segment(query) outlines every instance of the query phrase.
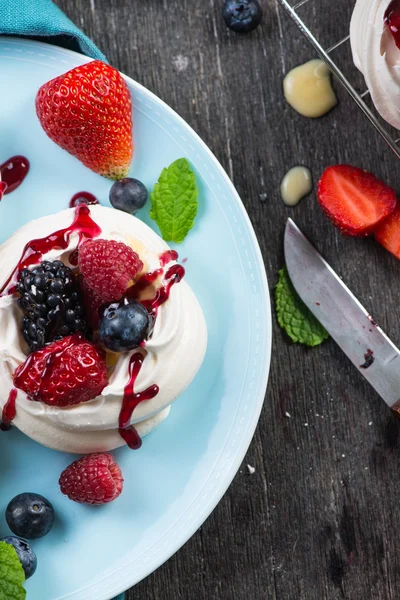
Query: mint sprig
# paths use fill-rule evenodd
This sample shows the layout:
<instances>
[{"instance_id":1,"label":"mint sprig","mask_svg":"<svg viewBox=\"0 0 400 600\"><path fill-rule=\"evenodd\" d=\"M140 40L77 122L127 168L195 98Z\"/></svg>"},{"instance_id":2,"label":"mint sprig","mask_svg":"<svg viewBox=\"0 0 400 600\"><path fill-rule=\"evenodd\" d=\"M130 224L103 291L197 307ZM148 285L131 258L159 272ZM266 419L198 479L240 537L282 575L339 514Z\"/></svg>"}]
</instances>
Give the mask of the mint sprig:
<instances>
[{"instance_id":1,"label":"mint sprig","mask_svg":"<svg viewBox=\"0 0 400 600\"><path fill-rule=\"evenodd\" d=\"M284 329L289 337L295 342L313 347L318 345L330 337L328 333L302 301L295 290L290 280L286 266L279 271L279 279L275 289L275 295L277 316L280 327Z\"/></svg>"},{"instance_id":2,"label":"mint sprig","mask_svg":"<svg viewBox=\"0 0 400 600\"><path fill-rule=\"evenodd\" d=\"M183 241L189 231L193 227L198 208L196 178L187 159L182 158L175 161L168 167L163 169L151 195L152 206L150 212L151 218L156 221L164 240L179 243Z\"/></svg>"},{"instance_id":3,"label":"mint sprig","mask_svg":"<svg viewBox=\"0 0 400 600\"><path fill-rule=\"evenodd\" d=\"M25 579L25 575L21 564L15 550L11 545L4 542L0 542L0 600L25 600L26 596L26 592L23 586Z\"/></svg>"}]
</instances>

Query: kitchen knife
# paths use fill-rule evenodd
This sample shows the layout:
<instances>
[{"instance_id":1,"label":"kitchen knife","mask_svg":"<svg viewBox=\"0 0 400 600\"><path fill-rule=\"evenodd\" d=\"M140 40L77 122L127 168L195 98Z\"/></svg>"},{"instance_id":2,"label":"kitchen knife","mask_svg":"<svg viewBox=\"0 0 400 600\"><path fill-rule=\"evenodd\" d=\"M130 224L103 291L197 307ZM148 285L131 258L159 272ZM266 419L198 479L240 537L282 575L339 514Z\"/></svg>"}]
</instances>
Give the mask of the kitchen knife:
<instances>
[{"instance_id":1,"label":"kitchen knife","mask_svg":"<svg viewBox=\"0 0 400 600\"><path fill-rule=\"evenodd\" d=\"M393 410L400 410L400 352L376 323L371 316L295 224L292 219L288 219L285 231L284 246L286 264L291 281L299 296L360 372Z\"/></svg>"}]
</instances>

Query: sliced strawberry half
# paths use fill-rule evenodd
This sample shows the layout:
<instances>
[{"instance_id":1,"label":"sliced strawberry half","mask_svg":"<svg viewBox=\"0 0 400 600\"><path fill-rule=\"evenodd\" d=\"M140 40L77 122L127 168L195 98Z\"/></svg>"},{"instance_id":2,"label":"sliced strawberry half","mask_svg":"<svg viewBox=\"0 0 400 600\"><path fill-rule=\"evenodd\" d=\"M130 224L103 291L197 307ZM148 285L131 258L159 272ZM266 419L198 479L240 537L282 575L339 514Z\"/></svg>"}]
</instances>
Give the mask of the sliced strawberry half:
<instances>
[{"instance_id":1,"label":"sliced strawberry half","mask_svg":"<svg viewBox=\"0 0 400 600\"><path fill-rule=\"evenodd\" d=\"M326 169L319 182L318 189L318 199L323 210L332 222L345 234L360 237L367 236L373 233L384 219L388 217L394 210L396 205L396 192L378 179L372 174L361 169L348 165L335 165Z\"/></svg>"},{"instance_id":2,"label":"sliced strawberry half","mask_svg":"<svg viewBox=\"0 0 400 600\"><path fill-rule=\"evenodd\" d=\"M400 260L400 205L397 204L395 211L381 223L375 233L375 239L385 248Z\"/></svg>"}]
</instances>

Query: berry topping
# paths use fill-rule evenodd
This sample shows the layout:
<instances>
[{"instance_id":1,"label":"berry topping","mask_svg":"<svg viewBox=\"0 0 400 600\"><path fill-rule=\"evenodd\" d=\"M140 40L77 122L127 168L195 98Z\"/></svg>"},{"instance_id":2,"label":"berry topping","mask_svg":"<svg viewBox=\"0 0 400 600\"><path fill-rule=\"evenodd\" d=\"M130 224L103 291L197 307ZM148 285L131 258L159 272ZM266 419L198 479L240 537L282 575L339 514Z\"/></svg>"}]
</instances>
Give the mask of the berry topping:
<instances>
[{"instance_id":1,"label":"berry topping","mask_svg":"<svg viewBox=\"0 0 400 600\"><path fill-rule=\"evenodd\" d=\"M112 304L106 309L100 322L99 331L100 338L106 348L114 352L122 352L132 350L136 348L146 339L150 336L154 320L142 304L134 300L129 301L125 300L122 304Z\"/></svg>"},{"instance_id":2,"label":"berry topping","mask_svg":"<svg viewBox=\"0 0 400 600\"><path fill-rule=\"evenodd\" d=\"M385 23L388 27L393 37L397 47L400 48L400 0L392 0L389 5L385 13L384 20Z\"/></svg>"},{"instance_id":3,"label":"berry topping","mask_svg":"<svg viewBox=\"0 0 400 600\"><path fill-rule=\"evenodd\" d=\"M24 315L22 326L22 333L31 351L39 350L47 343L79 331L84 331L86 326L81 296L73 272L60 261L45 261L32 270L24 269L19 273L17 289L21 295L18 301Z\"/></svg>"},{"instance_id":4,"label":"berry topping","mask_svg":"<svg viewBox=\"0 0 400 600\"><path fill-rule=\"evenodd\" d=\"M375 239L385 248L400 260L400 205L398 205L393 213L381 223L375 232Z\"/></svg>"},{"instance_id":5,"label":"berry topping","mask_svg":"<svg viewBox=\"0 0 400 600\"><path fill-rule=\"evenodd\" d=\"M262 17L262 10L258 0L226 0L222 10L222 14L227 26L235 32L244 33L252 31L260 24Z\"/></svg>"},{"instance_id":6,"label":"berry topping","mask_svg":"<svg viewBox=\"0 0 400 600\"><path fill-rule=\"evenodd\" d=\"M82 293L85 316L88 326L94 330L98 329L101 316L101 312L100 309L107 304L104 299L91 288L84 277L79 273L78 278L79 283Z\"/></svg>"},{"instance_id":7,"label":"berry topping","mask_svg":"<svg viewBox=\"0 0 400 600\"><path fill-rule=\"evenodd\" d=\"M30 546L28 542L17 537L13 536L6 536L8 537L1 538L0 541L8 544L14 547L18 558L21 564L25 574L25 578L28 579L35 573L37 566L37 559L36 555Z\"/></svg>"},{"instance_id":8,"label":"berry topping","mask_svg":"<svg viewBox=\"0 0 400 600\"><path fill-rule=\"evenodd\" d=\"M97 173L111 179L122 179L128 174L133 152L132 132L131 99L129 90L123 78L117 70L101 61L96 60L75 68L43 85L39 90L36 97L36 110L38 118L45 132L53 141L76 157L85 165Z\"/></svg>"},{"instance_id":9,"label":"berry topping","mask_svg":"<svg viewBox=\"0 0 400 600\"><path fill-rule=\"evenodd\" d=\"M15 535L29 539L35 539L43 537L48 534L52 528L54 521L54 511L53 507L49 501L41 495L32 493L22 493L13 498L6 508L6 520L9 527Z\"/></svg>"},{"instance_id":10,"label":"berry topping","mask_svg":"<svg viewBox=\"0 0 400 600\"><path fill-rule=\"evenodd\" d=\"M113 184L110 190L109 197L111 205L117 209L131 214L135 214L144 207L148 199L148 191L142 182L133 178L125 178Z\"/></svg>"},{"instance_id":11,"label":"berry topping","mask_svg":"<svg viewBox=\"0 0 400 600\"><path fill-rule=\"evenodd\" d=\"M79 251L79 268L88 285L100 296L106 301L110 302L119 300L127 289L129 284L143 268L143 264L138 255L130 247L123 243L112 240L97 239L91 240L82 245Z\"/></svg>"},{"instance_id":12,"label":"berry topping","mask_svg":"<svg viewBox=\"0 0 400 600\"><path fill-rule=\"evenodd\" d=\"M25 392L31 401L40 401L48 405L62 407L87 402L100 394L108 382L105 359L102 350L84 339L79 333L54 342L31 354L16 370L14 374L14 385Z\"/></svg>"},{"instance_id":13,"label":"berry topping","mask_svg":"<svg viewBox=\"0 0 400 600\"><path fill-rule=\"evenodd\" d=\"M333 223L345 234L361 237L372 234L386 217L392 213L396 205L396 192L379 180L372 174L358 168L347 165L335 165L325 170L319 182L318 189L318 199L323 210Z\"/></svg>"},{"instance_id":14,"label":"berry topping","mask_svg":"<svg viewBox=\"0 0 400 600\"><path fill-rule=\"evenodd\" d=\"M105 504L114 500L121 494L123 486L123 477L120 469L113 456L108 453L97 453L85 456L75 461L62 472L59 482L62 493L68 496L68 498L76 502L97 505Z\"/></svg>"}]
</instances>

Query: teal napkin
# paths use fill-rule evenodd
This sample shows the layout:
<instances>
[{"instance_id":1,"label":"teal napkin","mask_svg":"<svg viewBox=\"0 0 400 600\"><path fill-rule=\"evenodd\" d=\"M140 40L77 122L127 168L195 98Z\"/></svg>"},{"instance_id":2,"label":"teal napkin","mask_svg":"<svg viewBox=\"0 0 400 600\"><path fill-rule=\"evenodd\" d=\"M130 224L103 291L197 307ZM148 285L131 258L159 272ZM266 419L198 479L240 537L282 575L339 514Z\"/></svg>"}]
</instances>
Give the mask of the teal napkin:
<instances>
[{"instance_id":1,"label":"teal napkin","mask_svg":"<svg viewBox=\"0 0 400 600\"><path fill-rule=\"evenodd\" d=\"M0 34L24 36L41 40L83 53L93 58L106 61L105 57L93 42L50 0L0 0Z\"/></svg>"},{"instance_id":2,"label":"teal napkin","mask_svg":"<svg viewBox=\"0 0 400 600\"><path fill-rule=\"evenodd\" d=\"M93 58L106 61L105 57L93 42L50 0L0 0L0 35L24 36L55 44L87 55ZM124 595L122 594L113 600L124 600Z\"/></svg>"}]
</instances>

